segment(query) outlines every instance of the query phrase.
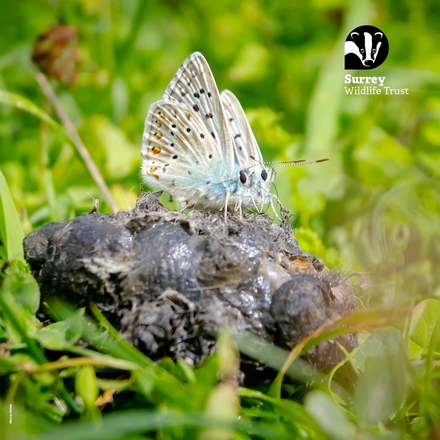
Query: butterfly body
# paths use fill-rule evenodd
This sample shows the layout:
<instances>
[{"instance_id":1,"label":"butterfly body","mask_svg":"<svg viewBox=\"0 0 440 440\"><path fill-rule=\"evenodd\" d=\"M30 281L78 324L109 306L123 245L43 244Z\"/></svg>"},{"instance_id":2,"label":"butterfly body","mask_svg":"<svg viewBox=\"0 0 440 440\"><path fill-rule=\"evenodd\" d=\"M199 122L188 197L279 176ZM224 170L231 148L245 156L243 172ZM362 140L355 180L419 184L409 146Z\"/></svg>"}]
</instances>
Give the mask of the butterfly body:
<instances>
[{"instance_id":1,"label":"butterfly body","mask_svg":"<svg viewBox=\"0 0 440 440\"><path fill-rule=\"evenodd\" d=\"M269 191L275 177L275 170L264 167L260 150L239 101L230 91L224 91L220 94L206 60L198 51L186 59L167 88L162 99L150 106L145 123L142 152L143 162L141 171L144 182L154 189L163 190L171 194L184 206L191 206L214 209L225 209L229 206L241 211L242 207L260 209L274 197Z\"/></svg>"}]
</instances>

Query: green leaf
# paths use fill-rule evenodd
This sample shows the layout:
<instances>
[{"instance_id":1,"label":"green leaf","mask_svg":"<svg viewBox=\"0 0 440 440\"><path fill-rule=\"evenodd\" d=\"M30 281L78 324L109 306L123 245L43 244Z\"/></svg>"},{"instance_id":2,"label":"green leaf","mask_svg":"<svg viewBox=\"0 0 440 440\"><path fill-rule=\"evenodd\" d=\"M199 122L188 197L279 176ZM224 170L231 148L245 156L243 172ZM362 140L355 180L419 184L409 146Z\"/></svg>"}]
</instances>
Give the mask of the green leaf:
<instances>
[{"instance_id":1,"label":"green leaf","mask_svg":"<svg viewBox=\"0 0 440 440\"><path fill-rule=\"evenodd\" d=\"M28 273L20 273L16 272L6 277L3 283L3 289L7 290L13 293L15 301L21 305L23 309L33 315L35 315L40 305L40 293L38 284L33 276Z\"/></svg>"},{"instance_id":2,"label":"green leaf","mask_svg":"<svg viewBox=\"0 0 440 440\"><path fill-rule=\"evenodd\" d=\"M8 358L4 359L0 357L0 374L8 373L13 372L17 372L18 370L18 368L16 364Z\"/></svg>"},{"instance_id":3,"label":"green leaf","mask_svg":"<svg viewBox=\"0 0 440 440\"><path fill-rule=\"evenodd\" d=\"M103 417L102 423L91 422L83 423L71 423L52 429L47 430L32 438L32 440L73 440L122 439L134 439L136 433L143 433L169 427L177 427L181 429L185 427L228 428L228 424L221 421L209 419L201 413L188 412L184 413L170 410L162 411L131 410L133 411L120 411ZM248 433L256 438L276 440L292 440L291 434L281 431L279 427L260 423L251 423L243 418L229 424L240 432ZM176 438L195 438L180 436Z\"/></svg>"},{"instance_id":4,"label":"green leaf","mask_svg":"<svg viewBox=\"0 0 440 440\"><path fill-rule=\"evenodd\" d=\"M132 375L129 379L123 380L100 379L97 379L97 384L101 390L115 390L119 392L126 390L128 388L133 385L134 381L134 375Z\"/></svg>"},{"instance_id":5,"label":"green leaf","mask_svg":"<svg viewBox=\"0 0 440 440\"><path fill-rule=\"evenodd\" d=\"M96 163L101 165L105 170L108 177L113 180L118 181L124 178L138 168L139 164L139 147L131 142L120 128L112 123L106 118L99 116L94 116L87 119L86 123L81 131L82 138L85 144L94 146L91 153Z\"/></svg>"},{"instance_id":6,"label":"green leaf","mask_svg":"<svg viewBox=\"0 0 440 440\"><path fill-rule=\"evenodd\" d=\"M410 358L412 359L426 354L431 349L435 351L440 351L440 301L436 299L430 299L423 301L417 306L418 310L422 310L418 317L416 313L412 315L417 321L410 335Z\"/></svg>"},{"instance_id":7,"label":"green leaf","mask_svg":"<svg viewBox=\"0 0 440 440\"><path fill-rule=\"evenodd\" d=\"M94 404L99 394L99 390L97 385L97 381L94 368L90 365L87 365L80 368L76 376L75 383L75 389L77 394L82 397L84 402L87 407L93 407Z\"/></svg>"},{"instance_id":8,"label":"green leaf","mask_svg":"<svg viewBox=\"0 0 440 440\"><path fill-rule=\"evenodd\" d=\"M14 204L5 178L2 172L0 170L0 238L1 242L0 247L0 259L11 260L17 259L24 260L23 247L22 243L24 236L21 226L20 220Z\"/></svg>"},{"instance_id":9,"label":"green leaf","mask_svg":"<svg viewBox=\"0 0 440 440\"><path fill-rule=\"evenodd\" d=\"M237 394L234 386L230 383L220 383L212 392L207 403L205 413L208 418L217 419L226 422L232 421L237 418L238 402ZM203 432L202 436L211 439L225 440L231 438L233 433L232 429L219 428L215 429L209 428Z\"/></svg>"},{"instance_id":10,"label":"green leaf","mask_svg":"<svg viewBox=\"0 0 440 440\"><path fill-rule=\"evenodd\" d=\"M185 362L182 358L177 358L177 363L178 371L181 373L182 379L190 383L192 383L196 381L196 379L193 368Z\"/></svg>"},{"instance_id":11,"label":"green leaf","mask_svg":"<svg viewBox=\"0 0 440 440\"><path fill-rule=\"evenodd\" d=\"M312 391L306 396L305 405L308 411L315 419L321 427L332 439L339 440L352 440L355 436L356 427L348 418L342 409L325 393L318 391Z\"/></svg>"},{"instance_id":12,"label":"green leaf","mask_svg":"<svg viewBox=\"0 0 440 440\"><path fill-rule=\"evenodd\" d=\"M308 252L321 258L325 258L326 250L318 234L314 231L308 228L301 227L296 229L295 230L295 237L298 241L302 250Z\"/></svg>"},{"instance_id":13,"label":"green leaf","mask_svg":"<svg viewBox=\"0 0 440 440\"><path fill-rule=\"evenodd\" d=\"M12 273L7 275L1 285L0 296L0 308L3 317L8 338L12 343L17 344L25 343L32 345L36 358L44 363L44 358L33 340L29 340L29 332L35 331L41 325L35 314L39 306L40 296L38 286L35 280L30 274L26 273L12 271Z\"/></svg>"},{"instance_id":14,"label":"green leaf","mask_svg":"<svg viewBox=\"0 0 440 440\"><path fill-rule=\"evenodd\" d=\"M45 385L38 382L34 382L31 378L27 377L23 380L27 397L27 405L35 411L42 414L46 417L55 422L60 423L64 415L64 411L53 403L53 393Z\"/></svg>"},{"instance_id":15,"label":"green leaf","mask_svg":"<svg viewBox=\"0 0 440 440\"><path fill-rule=\"evenodd\" d=\"M358 381L355 391L354 408L353 406L354 413L358 416L360 424L365 427L387 422L403 405L407 396L408 390L411 383L410 369L406 355L398 346L395 350L386 350L380 355L372 359L368 362L364 373L360 375Z\"/></svg>"},{"instance_id":16,"label":"green leaf","mask_svg":"<svg viewBox=\"0 0 440 440\"><path fill-rule=\"evenodd\" d=\"M49 325L43 328L36 333L35 333L34 337L45 347L52 350L58 350L67 349L77 342L81 335L82 331L82 323L81 319L84 313L84 308L77 310L70 316L64 320Z\"/></svg>"},{"instance_id":17,"label":"green leaf","mask_svg":"<svg viewBox=\"0 0 440 440\"><path fill-rule=\"evenodd\" d=\"M63 130L61 126L54 120L42 109L38 106L29 100L20 95L4 90L0 90L0 102L14 107L32 114L50 125L61 130Z\"/></svg>"},{"instance_id":18,"label":"green leaf","mask_svg":"<svg viewBox=\"0 0 440 440\"><path fill-rule=\"evenodd\" d=\"M0 314L0 342L2 339L6 339L6 330L5 323Z\"/></svg>"},{"instance_id":19,"label":"green leaf","mask_svg":"<svg viewBox=\"0 0 440 440\"><path fill-rule=\"evenodd\" d=\"M294 401L285 399L272 397L259 391L240 387L238 390L238 395L243 398L251 399L255 405L254 411L254 417L263 417L267 418L269 409L273 416L277 414L285 419L290 421L300 428L315 433L311 438L327 439L327 437L325 433L317 422L304 407L304 406ZM260 403L256 406L255 402Z\"/></svg>"},{"instance_id":20,"label":"green leaf","mask_svg":"<svg viewBox=\"0 0 440 440\"><path fill-rule=\"evenodd\" d=\"M378 329L371 334L357 350L352 359L353 361L360 370L364 371L366 367L366 364L369 358L374 359L382 353L391 348L394 347L394 352L401 340L401 332L396 329Z\"/></svg>"}]
</instances>

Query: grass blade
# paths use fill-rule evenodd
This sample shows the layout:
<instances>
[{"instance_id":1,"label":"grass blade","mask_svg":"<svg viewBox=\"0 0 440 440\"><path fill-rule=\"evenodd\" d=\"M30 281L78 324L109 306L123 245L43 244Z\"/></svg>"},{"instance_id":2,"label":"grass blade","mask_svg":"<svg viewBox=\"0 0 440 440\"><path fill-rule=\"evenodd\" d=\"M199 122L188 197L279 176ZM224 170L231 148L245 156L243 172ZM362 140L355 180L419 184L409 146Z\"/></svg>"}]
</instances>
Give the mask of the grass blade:
<instances>
[{"instance_id":1,"label":"grass blade","mask_svg":"<svg viewBox=\"0 0 440 440\"><path fill-rule=\"evenodd\" d=\"M24 260L23 247L22 243L24 236L19 217L14 204L5 178L2 172L0 170L0 239L3 245L0 245L0 258L7 260L13 260L15 259Z\"/></svg>"},{"instance_id":2,"label":"grass blade","mask_svg":"<svg viewBox=\"0 0 440 440\"><path fill-rule=\"evenodd\" d=\"M64 132L61 126L42 109L38 106L29 100L20 95L4 90L0 90L0 103L2 103L16 108L27 112L35 116L50 125Z\"/></svg>"}]
</instances>

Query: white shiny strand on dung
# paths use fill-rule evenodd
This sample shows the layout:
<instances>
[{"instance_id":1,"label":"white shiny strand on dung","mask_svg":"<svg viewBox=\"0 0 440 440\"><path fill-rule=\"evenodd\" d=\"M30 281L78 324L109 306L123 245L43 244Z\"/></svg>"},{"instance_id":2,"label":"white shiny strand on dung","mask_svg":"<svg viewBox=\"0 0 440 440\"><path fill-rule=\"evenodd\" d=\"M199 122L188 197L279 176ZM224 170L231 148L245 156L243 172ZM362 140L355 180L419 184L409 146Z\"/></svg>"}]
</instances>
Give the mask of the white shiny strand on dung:
<instances>
[{"instance_id":1,"label":"white shiny strand on dung","mask_svg":"<svg viewBox=\"0 0 440 440\"><path fill-rule=\"evenodd\" d=\"M224 91L220 95L208 64L202 55L196 51L185 60L168 86L162 99L152 104L148 112L143 135L142 158L142 176L145 183L153 189L164 190L176 198L182 206L191 206L216 209L225 209L229 206L241 213L242 208L255 208L260 210L275 197L270 191L276 172L270 168L265 168L260 150L239 101L230 91Z\"/></svg>"}]
</instances>

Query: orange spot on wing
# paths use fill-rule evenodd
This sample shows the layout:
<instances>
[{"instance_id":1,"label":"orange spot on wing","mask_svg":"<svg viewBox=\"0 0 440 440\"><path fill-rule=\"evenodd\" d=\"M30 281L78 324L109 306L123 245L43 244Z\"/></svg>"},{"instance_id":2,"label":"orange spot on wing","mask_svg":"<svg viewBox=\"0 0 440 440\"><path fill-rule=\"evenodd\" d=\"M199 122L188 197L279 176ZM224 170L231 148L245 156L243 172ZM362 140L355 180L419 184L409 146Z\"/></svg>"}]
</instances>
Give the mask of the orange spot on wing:
<instances>
[{"instance_id":1,"label":"orange spot on wing","mask_svg":"<svg viewBox=\"0 0 440 440\"><path fill-rule=\"evenodd\" d=\"M152 150L153 155L159 154L161 152L161 148L156 146L156 148L155 146Z\"/></svg>"},{"instance_id":2,"label":"orange spot on wing","mask_svg":"<svg viewBox=\"0 0 440 440\"><path fill-rule=\"evenodd\" d=\"M157 171L157 167L151 167L149 170L149 172L153 178L155 178L157 181L159 178L160 177L154 174L151 173L155 173L153 172Z\"/></svg>"}]
</instances>

